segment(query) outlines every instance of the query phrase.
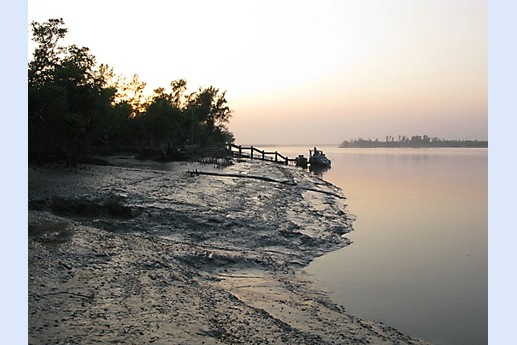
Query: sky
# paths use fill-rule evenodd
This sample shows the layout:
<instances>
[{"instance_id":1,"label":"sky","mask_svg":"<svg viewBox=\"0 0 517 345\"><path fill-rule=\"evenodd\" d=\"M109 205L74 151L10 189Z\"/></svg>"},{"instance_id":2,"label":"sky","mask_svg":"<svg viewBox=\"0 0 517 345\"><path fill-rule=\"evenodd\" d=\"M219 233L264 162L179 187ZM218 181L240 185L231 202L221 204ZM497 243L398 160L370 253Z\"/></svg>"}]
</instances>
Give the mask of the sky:
<instances>
[{"instance_id":1,"label":"sky","mask_svg":"<svg viewBox=\"0 0 517 345\"><path fill-rule=\"evenodd\" d=\"M68 32L65 43L88 47L99 63L109 64L118 73L128 77L138 74L140 80L147 83L149 92L158 87L168 87L171 81L182 78L187 80L190 92L209 85L224 90L233 113L229 126L239 144L336 144L358 137L384 140L387 135L425 135L448 139L488 139L488 0L335 0L297 1L285 0L215 1L206 0L90 1L28 0L28 21L43 22L51 18L63 18Z\"/></svg>"}]
</instances>

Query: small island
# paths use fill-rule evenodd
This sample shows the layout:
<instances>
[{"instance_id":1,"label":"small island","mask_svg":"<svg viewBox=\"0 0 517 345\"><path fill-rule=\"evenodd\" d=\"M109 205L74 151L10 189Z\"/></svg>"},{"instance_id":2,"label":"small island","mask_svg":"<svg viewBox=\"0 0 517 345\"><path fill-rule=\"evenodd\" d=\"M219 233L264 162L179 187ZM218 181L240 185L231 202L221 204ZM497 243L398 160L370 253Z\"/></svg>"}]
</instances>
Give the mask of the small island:
<instances>
[{"instance_id":1,"label":"small island","mask_svg":"<svg viewBox=\"0 0 517 345\"><path fill-rule=\"evenodd\" d=\"M443 139L436 137L431 137L427 135L422 136L418 135L408 137L404 135L399 135L398 139L392 136L386 136L385 141L380 141L377 137L375 140L359 138L344 141L338 146L342 148L442 148L446 147L455 148L488 148L488 141L474 140L453 140Z\"/></svg>"}]
</instances>

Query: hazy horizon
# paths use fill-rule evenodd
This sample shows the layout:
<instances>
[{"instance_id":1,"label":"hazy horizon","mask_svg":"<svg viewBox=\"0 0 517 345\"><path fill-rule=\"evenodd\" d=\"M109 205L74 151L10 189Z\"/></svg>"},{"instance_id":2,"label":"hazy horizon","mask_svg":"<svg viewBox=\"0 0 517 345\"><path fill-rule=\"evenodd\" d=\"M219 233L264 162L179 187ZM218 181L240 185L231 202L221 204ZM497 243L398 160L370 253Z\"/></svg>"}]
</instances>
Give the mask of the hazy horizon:
<instances>
[{"instance_id":1,"label":"hazy horizon","mask_svg":"<svg viewBox=\"0 0 517 345\"><path fill-rule=\"evenodd\" d=\"M346 141L355 140L359 138L358 136L354 138L346 138L338 142L303 142L291 143L259 142L253 142L255 143L247 142L236 142L236 145L246 146L253 145L257 147L264 146L307 146L305 145L314 146L330 146L339 145ZM474 141L476 140L484 142L488 142L488 139L467 138L465 139L449 138L445 138L437 137L441 140L449 140L453 141L457 140L466 141L470 140ZM361 139L367 140L371 139L373 141L377 139L381 142L385 141L386 136L382 137L374 137L376 138L368 137L362 137ZM404 135L410 138L410 137L414 135L421 135L419 136L428 135L431 139L437 136L426 134L415 134L411 135ZM393 137L395 137L395 141L398 141L398 135Z\"/></svg>"},{"instance_id":2,"label":"hazy horizon","mask_svg":"<svg viewBox=\"0 0 517 345\"><path fill-rule=\"evenodd\" d=\"M171 81L182 78L187 80L189 91L212 85L227 92L227 100L234 113L229 125L238 143L273 143L277 144L336 143L360 137L383 140L386 136L421 135L458 140L488 140L488 5L486 0L455 0L439 2L396 0L385 2L371 0L321 1L152 1L145 3L126 1L104 1L72 2L60 0L35 1L28 0L28 20L42 22L52 18L63 18L68 32L66 43L89 47L99 63L109 64L118 73L130 78L134 74L148 84L147 92L159 87L168 87Z\"/></svg>"}]
</instances>

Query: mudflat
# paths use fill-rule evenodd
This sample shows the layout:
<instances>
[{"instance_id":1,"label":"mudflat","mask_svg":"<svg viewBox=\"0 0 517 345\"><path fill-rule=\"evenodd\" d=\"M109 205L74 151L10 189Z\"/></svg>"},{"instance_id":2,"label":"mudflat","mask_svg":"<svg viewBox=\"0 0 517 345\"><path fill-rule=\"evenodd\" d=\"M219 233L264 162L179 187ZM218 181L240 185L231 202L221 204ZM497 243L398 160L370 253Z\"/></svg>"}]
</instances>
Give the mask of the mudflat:
<instances>
[{"instance_id":1,"label":"mudflat","mask_svg":"<svg viewBox=\"0 0 517 345\"><path fill-rule=\"evenodd\" d=\"M344 234L352 230L353 217L347 213L345 197L339 188L298 168L266 162L242 160L223 168L211 164L189 163L144 164L130 157L110 157L108 165L82 165L73 169L58 167L29 167L29 344L396 344L426 344L377 321L364 320L347 313L344 307L332 302L326 293L303 269L314 258L349 244Z\"/></svg>"}]
</instances>

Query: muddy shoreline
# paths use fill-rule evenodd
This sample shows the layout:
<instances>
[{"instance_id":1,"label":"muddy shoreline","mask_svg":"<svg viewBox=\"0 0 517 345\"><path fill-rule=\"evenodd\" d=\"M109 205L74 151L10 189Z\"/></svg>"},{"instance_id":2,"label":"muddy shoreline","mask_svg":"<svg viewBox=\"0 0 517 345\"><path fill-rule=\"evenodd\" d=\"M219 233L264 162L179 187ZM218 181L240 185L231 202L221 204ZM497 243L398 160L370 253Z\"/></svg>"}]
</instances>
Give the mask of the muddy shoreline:
<instances>
[{"instance_id":1,"label":"muddy shoreline","mask_svg":"<svg viewBox=\"0 0 517 345\"><path fill-rule=\"evenodd\" d=\"M303 269L314 258L347 245L346 233L352 230L353 218L347 214L344 195L337 187L293 167L258 161L241 161L221 169L213 165L194 163L141 163L129 157L111 157L110 166L82 165L73 170L60 167L29 167L29 344L151 344L425 344L379 322L360 319L346 313L344 307L334 303Z\"/></svg>"}]
</instances>

